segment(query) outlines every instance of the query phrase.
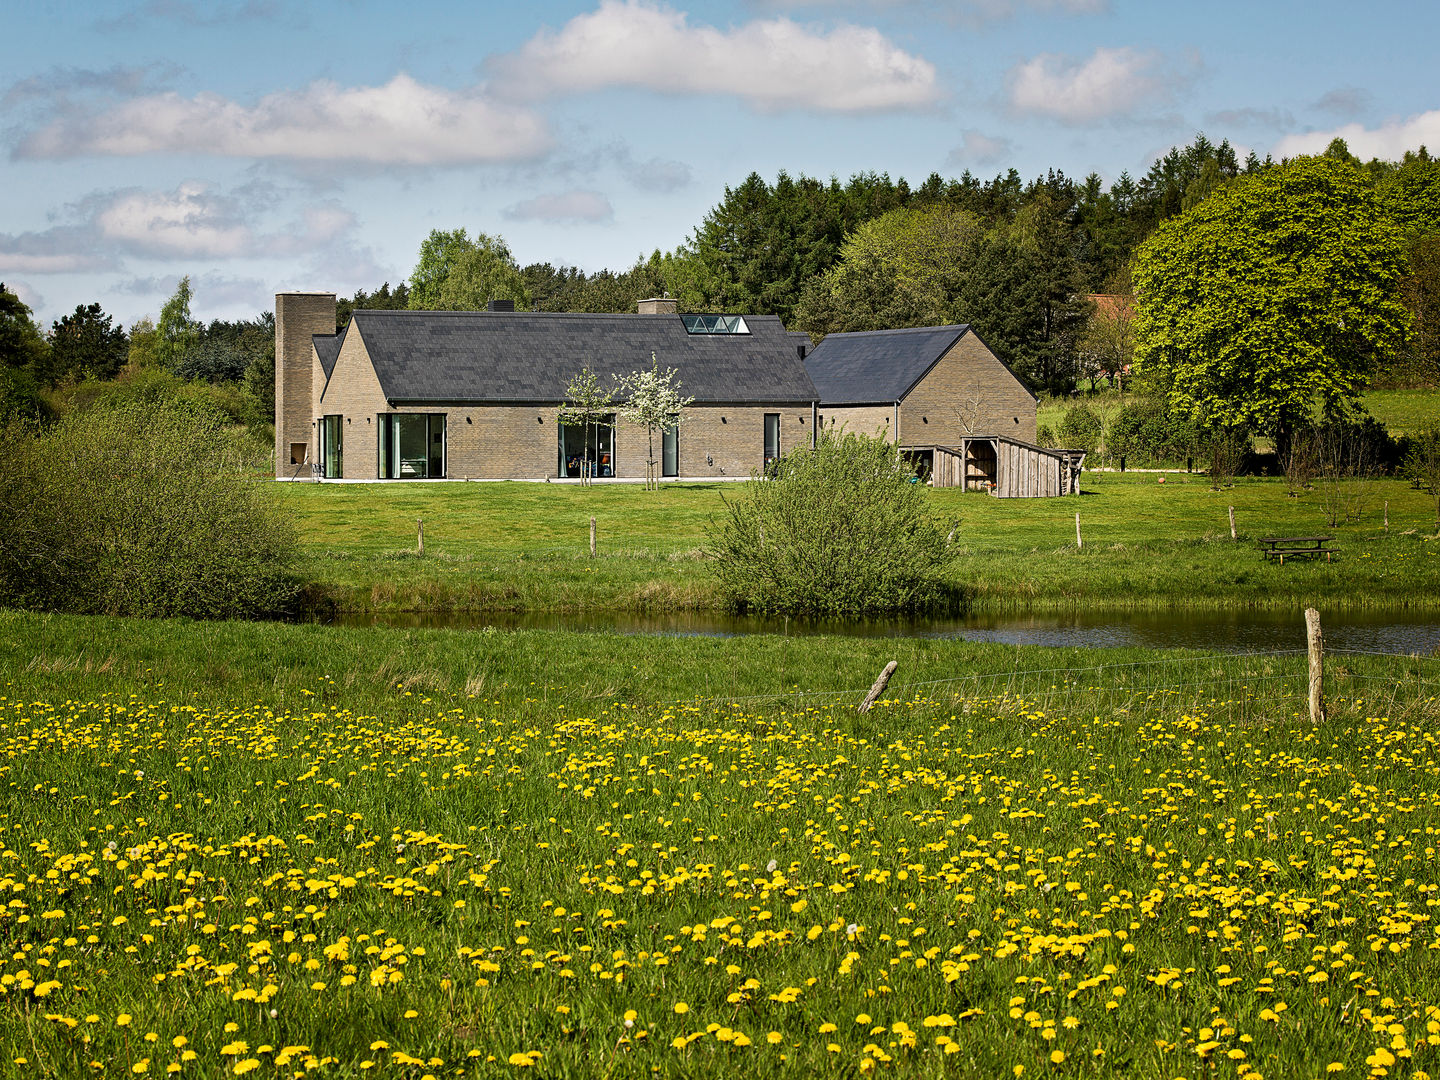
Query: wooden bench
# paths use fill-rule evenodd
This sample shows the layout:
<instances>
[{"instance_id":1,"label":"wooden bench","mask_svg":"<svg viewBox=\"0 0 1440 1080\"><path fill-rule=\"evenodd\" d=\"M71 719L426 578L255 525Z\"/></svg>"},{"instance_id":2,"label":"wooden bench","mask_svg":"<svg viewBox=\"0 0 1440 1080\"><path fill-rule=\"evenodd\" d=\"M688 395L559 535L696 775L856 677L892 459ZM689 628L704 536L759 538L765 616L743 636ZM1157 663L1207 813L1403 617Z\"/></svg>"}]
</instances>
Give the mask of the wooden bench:
<instances>
[{"instance_id":1,"label":"wooden bench","mask_svg":"<svg viewBox=\"0 0 1440 1080\"><path fill-rule=\"evenodd\" d=\"M1286 558L1308 558L1317 559L1323 555L1328 563L1337 550L1324 546L1334 539L1330 536L1311 536L1307 537L1267 537L1259 540L1263 557L1268 560L1273 560L1282 565Z\"/></svg>"}]
</instances>

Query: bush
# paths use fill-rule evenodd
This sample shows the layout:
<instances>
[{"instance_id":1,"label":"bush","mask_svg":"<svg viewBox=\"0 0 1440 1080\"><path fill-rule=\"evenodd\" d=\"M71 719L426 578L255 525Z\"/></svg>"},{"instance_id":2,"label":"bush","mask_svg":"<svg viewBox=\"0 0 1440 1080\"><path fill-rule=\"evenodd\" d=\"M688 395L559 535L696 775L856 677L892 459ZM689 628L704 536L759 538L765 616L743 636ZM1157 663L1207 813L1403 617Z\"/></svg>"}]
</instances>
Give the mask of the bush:
<instances>
[{"instance_id":1,"label":"bush","mask_svg":"<svg viewBox=\"0 0 1440 1080\"><path fill-rule=\"evenodd\" d=\"M1066 410L1059 428L1058 435L1062 446L1071 449L1082 449L1092 454L1100 444L1103 432L1103 424L1099 415L1087 405L1077 403Z\"/></svg>"},{"instance_id":2,"label":"bush","mask_svg":"<svg viewBox=\"0 0 1440 1080\"><path fill-rule=\"evenodd\" d=\"M1138 398L1127 402L1117 413L1111 423L1106 438L1107 457L1114 462L1125 456L1132 463L1140 466L1155 465L1182 461L1195 454L1203 440L1199 425L1184 415L1169 409L1162 399Z\"/></svg>"},{"instance_id":3,"label":"bush","mask_svg":"<svg viewBox=\"0 0 1440 1080\"><path fill-rule=\"evenodd\" d=\"M780 460L773 479L752 477L736 500L725 499L725 517L711 523L707 552L733 609L755 613L824 616L873 615L938 608L951 599L953 591L941 578L956 556L946 526L929 509L927 488L916 481L910 465L888 442L868 436L825 432L814 450L799 447Z\"/></svg>"},{"instance_id":4,"label":"bush","mask_svg":"<svg viewBox=\"0 0 1440 1080\"><path fill-rule=\"evenodd\" d=\"M275 511L272 488L253 478L253 444L226 428L217 412L183 402L164 399L144 406L133 402L74 413L40 435L13 424L0 435L0 603L42 610L148 616L243 617L282 612L296 591L288 570L295 541L292 528Z\"/></svg>"}]
</instances>

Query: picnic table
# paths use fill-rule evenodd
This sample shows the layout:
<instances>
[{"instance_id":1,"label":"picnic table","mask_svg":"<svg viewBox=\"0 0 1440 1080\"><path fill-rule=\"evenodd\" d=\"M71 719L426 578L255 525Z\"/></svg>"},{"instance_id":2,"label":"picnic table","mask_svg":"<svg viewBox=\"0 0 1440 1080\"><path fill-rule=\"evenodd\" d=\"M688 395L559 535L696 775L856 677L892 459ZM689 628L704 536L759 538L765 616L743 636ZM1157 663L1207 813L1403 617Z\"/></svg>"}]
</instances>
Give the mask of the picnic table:
<instances>
[{"instance_id":1,"label":"picnic table","mask_svg":"<svg viewBox=\"0 0 1440 1080\"><path fill-rule=\"evenodd\" d=\"M1308 536L1306 537L1272 537L1260 538L1259 542L1264 559L1277 561L1282 565L1287 557L1294 558L1318 558L1323 554L1328 563L1336 550L1325 546L1334 539L1330 536Z\"/></svg>"}]
</instances>

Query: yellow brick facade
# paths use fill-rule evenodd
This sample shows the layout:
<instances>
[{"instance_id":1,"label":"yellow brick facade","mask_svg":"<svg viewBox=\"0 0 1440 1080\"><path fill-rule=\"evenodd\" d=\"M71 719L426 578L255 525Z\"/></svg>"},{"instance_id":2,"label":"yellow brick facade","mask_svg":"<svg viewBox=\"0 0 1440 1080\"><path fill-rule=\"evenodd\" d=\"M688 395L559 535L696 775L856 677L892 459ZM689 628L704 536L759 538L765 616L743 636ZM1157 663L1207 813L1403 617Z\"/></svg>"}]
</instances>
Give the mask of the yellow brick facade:
<instances>
[{"instance_id":1,"label":"yellow brick facade","mask_svg":"<svg viewBox=\"0 0 1440 1080\"><path fill-rule=\"evenodd\" d=\"M957 445L966 434L997 435L1033 444L1037 433L1036 400L973 332L964 334L905 397L899 405L898 442L902 445Z\"/></svg>"},{"instance_id":2,"label":"yellow brick facade","mask_svg":"<svg viewBox=\"0 0 1440 1080\"><path fill-rule=\"evenodd\" d=\"M321 417L341 414L343 474L344 479L377 479L379 472L377 418L387 412L445 414L448 479L540 479L560 476L559 434L556 417L560 402L495 405L403 405L393 409L385 398L358 325L351 324L327 387L316 394L319 404L310 427L310 438L316 441ZM799 445L810 445L813 420L809 405L791 402L772 405L705 405L688 408L678 434L679 474L686 478L745 477L764 467L764 417L768 412L780 415L781 453ZM650 442L644 428L619 420L615 436L615 465L617 478L644 477ZM660 461L662 442L657 431L654 446L656 461Z\"/></svg>"}]
</instances>

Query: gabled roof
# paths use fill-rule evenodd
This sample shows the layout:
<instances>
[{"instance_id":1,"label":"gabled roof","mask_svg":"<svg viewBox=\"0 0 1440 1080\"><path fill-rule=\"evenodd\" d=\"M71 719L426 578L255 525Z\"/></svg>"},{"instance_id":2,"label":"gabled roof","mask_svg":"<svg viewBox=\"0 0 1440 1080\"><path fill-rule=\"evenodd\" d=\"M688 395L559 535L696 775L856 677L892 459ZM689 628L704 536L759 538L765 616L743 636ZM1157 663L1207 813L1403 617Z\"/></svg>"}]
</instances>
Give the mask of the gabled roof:
<instances>
[{"instance_id":1,"label":"gabled roof","mask_svg":"<svg viewBox=\"0 0 1440 1080\"><path fill-rule=\"evenodd\" d=\"M806 357L805 366L817 389L821 404L837 405L892 403L901 400L971 327L967 324L945 326L829 334Z\"/></svg>"},{"instance_id":2,"label":"gabled roof","mask_svg":"<svg viewBox=\"0 0 1440 1080\"><path fill-rule=\"evenodd\" d=\"M312 335L312 340L327 380L331 375L340 351L344 336L344 331L335 334L327 335L320 334Z\"/></svg>"},{"instance_id":3,"label":"gabled roof","mask_svg":"<svg viewBox=\"0 0 1440 1080\"><path fill-rule=\"evenodd\" d=\"M652 351L661 368L676 368L682 393L701 403L815 402L817 393L778 316L745 316L748 334L688 334L679 315L574 314L566 313L386 311L356 310L351 322L359 331L387 399L393 402L562 402L570 379L587 366L603 380L650 366Z\"/></svg>"}]
</instances>

